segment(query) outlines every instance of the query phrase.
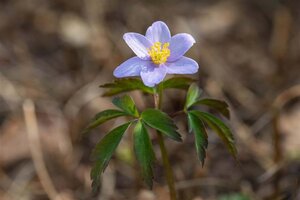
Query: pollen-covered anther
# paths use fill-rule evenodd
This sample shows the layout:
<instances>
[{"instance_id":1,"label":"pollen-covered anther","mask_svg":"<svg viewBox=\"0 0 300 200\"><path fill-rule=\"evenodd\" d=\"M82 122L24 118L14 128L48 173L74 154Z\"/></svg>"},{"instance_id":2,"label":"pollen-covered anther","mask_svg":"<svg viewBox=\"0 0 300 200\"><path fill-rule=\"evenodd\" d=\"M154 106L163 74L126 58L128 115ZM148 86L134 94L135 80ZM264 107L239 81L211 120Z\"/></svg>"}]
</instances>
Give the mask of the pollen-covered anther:
<instances>
[{"instance_id":1,"label":"pollen-covered anther","mask_svg":"<svg viewBox=\"0 0 300 200\"><path fill-rule=\"evenodd\" d=\"M165 63L170 55L169 43L164 43L163 46L161 42L155 42L154 44L149 51L149 54L154 64L158 64L157 65Z\"/></svg>"}]
</instances>

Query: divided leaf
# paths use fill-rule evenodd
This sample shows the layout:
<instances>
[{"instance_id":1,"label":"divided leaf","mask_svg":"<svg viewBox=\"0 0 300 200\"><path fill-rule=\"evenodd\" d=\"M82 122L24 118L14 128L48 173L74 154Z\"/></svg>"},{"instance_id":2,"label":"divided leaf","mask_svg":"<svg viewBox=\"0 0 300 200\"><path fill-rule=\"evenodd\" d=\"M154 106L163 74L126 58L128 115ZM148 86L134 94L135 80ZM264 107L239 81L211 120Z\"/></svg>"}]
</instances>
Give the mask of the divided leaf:
<instances>
[{"instance_id":1,"label":"divided leaf","mask_svg":"<svg viewBox=\"0 0 300 200\"><path fill-rule=\"evenodd\" d=\"M154 93L154 89L150 87L145 86L141 80L137 78L125 78L121 79L116 79L113 83L109 83L99 86L103 88L108 88L109 90L102 95L105 96L112 96L121 93L129 91L138 90L140 90L147 93L152 94Z\"/></svg>"},{"instance_id":2,"label":"divided leaf","mask_svg":"<svg viewBox=\"0 0 300 200\"><path fill-rule=\"evenodd\" d=\"M125 95L121 97L117 97L112 100L112 103L116 106L122 110L126 113L132 116L137 117L139 116L139 114L134 102L132 98L128 95Z\"/></svg>"},{"instance_id":3,"label":"divided leaf","mask_svg":"<svg viewBox=\"0 0 300 200\"><path fill-rule=\"evenodd\" d=\"M166 89L174 88L177 89L188 89L190 84L194 82L196 80L191 78L185 77L173 77L171 78L166 80L160 83L159 86L161 90Z\"/></svg>"},{"instance_id":4,"label":"divided leaf","mask_svg":"<svg viewBox=\"0 0 300 200\"><path fill-rule=\"evenodd\" d=\"M146 130L145 126L142 121L138 121L135 127L133 132L134 136L134 148L136 156L142 170L142 175L145 181L149 188L152 188L153 184L152 179L153 181L153 175L152 166L155 159L155 156L150 138L149 139L147 128Z\"/></svg>"},{"instance_id":5,"label":"divided leaf","mask_svg":"<svg viewBox=\"0 0 300 200\"><path fill-rule=\"evenodd\" d=\"M200 160L202 164L203 167L204 163L206 155L206 151L208 144L208 138L206 130L204 125L202 121L196 115L191 112L189 112L188 115L188 121L190 128L190 130L194 133L195 137L195 144L197 153Z\"/></svg>"},{"instance_id":6,"label":"divided leaf","mask_svg":"<svg viewBox=\"0 0 300 200\"><path fill-rule=\"evenodd\" d=\"M143 112L142 111L141 117L144 122L151 127L161 132L167 136L177 141L182 141L181 136L177 131L177 128L172 119L165 113L159 110L155 109L148 109Z\"/></svg>"},{"instance_id":7,"label":"divided leaf","mask_svg":"<svg viewBox=\"0 0 300 200\"><path fill-rule=\"evenodd\" d=\"M89 132L93 129L97 127L103 123L109 120L120 116L124 116L128 115L128 114L122 111L118 110L108 109L110 110L105 110L96 114L94 118L91 121L87 127L83 130L82 134L85 134Z\"/></svg>"},{"instance_id":8,"label":"divided leaf","mask_svg":"<svg viewBox=\"0 0 300 200\"><path fill-rule=\"evenodd\" d=\"M199 98L202 92L199 88L196 83L193 83L189 88L187 94L185 105L185 109L187 109L195 103Z\"/></svg>"},{"instance_id":9,"label":"divided leaf","mask_svg":"<svg viewBox=\"0 0 300 200\"><path fill-rule=\"evenodd\" d=\"M199 117L202 120L213 130L219 135L227 147L227 148L232 155L236 158L237 152L237 150L235 146L234 139L233 135L230 129L223 121L216 117L211 114L204 112L193 110L194 111L189 111Z\"/></svg>"},{"instance_id":10,"label":"divided leaf","mask_svg":"<svg viewBox=\"0 0 300 200\"><path fill-rule=\"evenodd\" d=\"M131 123L132 122L127 123L117 127L109 132L107 135L105 135L103 139L98 142L91 155L91 159L96 162L95 163L91 171L92 186L94 192L96 192L100 185L100 177L102 172L104 171L108 164L111 158L113 153L117 147L121 140L123 135Z\"/></svg>"},{"instance_id":11,"label":"divided leaf","mask_svg":"<svg viewBox=\"0 0 300 200\"><path fill-rule=\"evenodd\" d=\"M224 101L213 99L201 99L197 101L192 105L205 105L213 109L214 109L219 112L225 117L228 119L230 118L230 112L228 106L228 104Z\"/></svg>"}]
</instances>

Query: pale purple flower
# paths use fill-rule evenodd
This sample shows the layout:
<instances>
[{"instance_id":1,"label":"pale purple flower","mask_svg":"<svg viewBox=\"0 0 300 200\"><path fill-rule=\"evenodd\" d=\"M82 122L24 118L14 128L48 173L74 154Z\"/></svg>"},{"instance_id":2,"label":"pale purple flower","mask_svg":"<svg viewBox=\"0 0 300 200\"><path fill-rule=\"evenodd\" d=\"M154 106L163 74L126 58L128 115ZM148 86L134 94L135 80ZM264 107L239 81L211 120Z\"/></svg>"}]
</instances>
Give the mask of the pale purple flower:
<instances>
[{"instance_id":1,"label":"pale purple flower","mask_svg":"<svg viewBox=\"0 0 300 200\"><path fill-rule=\"evenodd\" d=\"M125 33L123 37L128 46L132 49L136 56L129 59L117 67L114 71L114 76L118 78L136 76L141 76L143 82L146 86L153 87L164 79L167 74L193 74L197 72L199 67L195 60L183 56L191 47L195 43L195 39L190 34L184 33L177 34L171 37L171 35L168 27L163 21L156 21L147 30L145 36L138 33Z\"/></svg>"}]
</instances>

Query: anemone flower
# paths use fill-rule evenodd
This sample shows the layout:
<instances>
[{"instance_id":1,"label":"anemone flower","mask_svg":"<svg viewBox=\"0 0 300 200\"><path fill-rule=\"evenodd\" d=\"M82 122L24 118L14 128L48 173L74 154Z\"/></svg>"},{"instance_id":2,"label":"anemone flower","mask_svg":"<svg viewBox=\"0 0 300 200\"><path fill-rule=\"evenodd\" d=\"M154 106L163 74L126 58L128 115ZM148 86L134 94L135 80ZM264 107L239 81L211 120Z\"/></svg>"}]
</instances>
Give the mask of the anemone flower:
<instances>
[{"instance_id":1,"label":"anemone flower","mask_svg":"<svg viewBox=\"0 0 300 200\"><path fill-rule=\"evenodd\" d=\"M184 33L177 34L171 37L171 35L168 27L163 21L156 21L147 30L145 36L138 33L134 33L132 32L124 34L123 39L136 55L137 56L131 58L124 62L115 69L113 75L118 78L136 76L141 76L143 82L146 86L153 87L163 81L163 80L167 74L193 74L197 72L199 67L195 60L183 56L191 47L195 43L195 39L190 34Z\"/></svg>"}]
</instances>

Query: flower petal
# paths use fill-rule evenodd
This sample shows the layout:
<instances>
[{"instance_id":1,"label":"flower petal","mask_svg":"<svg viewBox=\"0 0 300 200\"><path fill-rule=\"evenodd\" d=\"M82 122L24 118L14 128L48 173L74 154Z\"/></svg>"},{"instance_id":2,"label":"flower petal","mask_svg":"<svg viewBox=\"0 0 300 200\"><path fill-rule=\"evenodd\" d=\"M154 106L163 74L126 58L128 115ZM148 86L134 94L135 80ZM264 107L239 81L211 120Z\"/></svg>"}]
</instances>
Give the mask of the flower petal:
<instances>
[{"instance_id":1,"label":"flower petal","mask_svg":"<svg viewBox=\"0 0 300 200\"><path fill-rule=\"evenodd\" d=\"M146 33L146 37L153 43L158 42L165 43L170 41L171 37L170 31L168 27L165 23L161 21L156 21L158 22L154 22L147 30Z\"/></svg>"},{"instance_id":2,"label":"flower petal","mask_svg":"<svg viewBox=\"0 0 300 200\"><path fill-rule=\"evenodd\" d=\"M195 39L189 34L183 33L179 34L177 34L172 37L171 39L169 48L171 53L170 58L169 56L168 61L174 61L178 59L184 55L193 45L195 43Z\"/></svg>"},{"instance_id":3,"label":"flower petal","mask_svg":"<svg viewBox=\"0 0 300 200\"><path fill-rule=\"evenodd\" d=\"M125 33L123 37L123 38L127 44L134 52L139 58L146 60L150 58L148 53L148 49L150 49L152 45L152 43L144 36L138 33Z\"/></svg>"},{"instance_id":4,"label":"flower petal","mask_svg":"<svg viewBox=\"0 0 300 200\"><path fill-rule=\"evenodd\" d=\"M193 74L197 72L199 67L197 62L192 59L182 56L181 58L174 62L169 62L165 63L165 65L167 69L167 73L170 74Z\"/></svg>"},{"instance_id":5,"label":"flower petal","mask_svg":"<svg viewBox=\"0 0 300 200\"><path fill-rule=\"evenodd\" d=\"M154 86L162 81L166 75L167 71L165 66L164 65L160 65L159 67L152 64L151 67L144 68L141 72L141 77L143 81L144 84L149 87L154 87Z\"/></svg>"},{"instance_id":6,"label":"flower petal","mask_svg":"<svg viewBox=\"0 0 300 200\"><path fill-rule=\"evenodd\" d=\"M150 61L143 60L136 56L132 58L131 58L124 62L120 65L114 70L113 75L118 78L134 76L139 76L142 69L147 67L148 66L152 65L152 62Z\"/></svg>"}]
</instances>

